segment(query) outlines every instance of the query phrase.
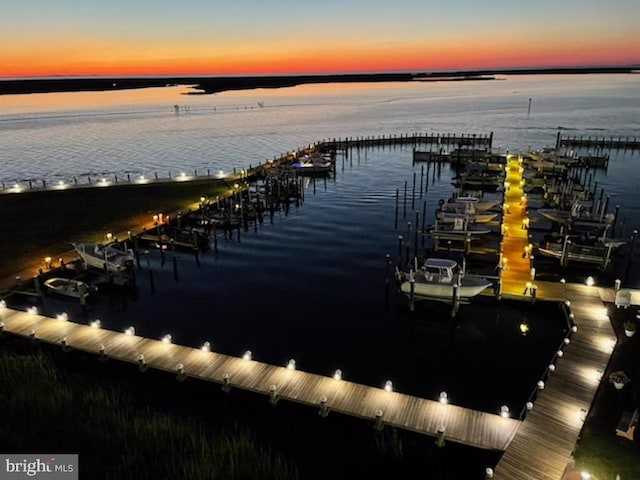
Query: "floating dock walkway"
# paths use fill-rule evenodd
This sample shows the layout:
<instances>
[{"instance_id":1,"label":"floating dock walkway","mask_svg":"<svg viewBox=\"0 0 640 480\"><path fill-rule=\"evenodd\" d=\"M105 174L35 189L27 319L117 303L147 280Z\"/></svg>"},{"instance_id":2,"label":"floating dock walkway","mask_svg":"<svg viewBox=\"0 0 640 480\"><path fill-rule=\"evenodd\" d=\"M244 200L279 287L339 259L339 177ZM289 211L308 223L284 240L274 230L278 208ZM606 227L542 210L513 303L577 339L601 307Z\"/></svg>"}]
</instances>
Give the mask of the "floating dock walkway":
<instances>
[{"instance_id":1,"label":"floating dock walkway","mask_svg":"<svg viewBox=\"0 0 640 480\"><path fill-rule=\"evenodd\" d=\"M582 148L599 149L636 150L640 149L640 140L635 137L592 137L574 136L562 137L560 132L557 133L556 149L564 148L573 149Z\"/></svg>"},{"instance_id":2,"label":"floating dock walkway","mask_svg":"<svg viewBox=\"0 0 640 480\"><path fill-rule=\"evenodd\" d=\"M224 388L239 388L268 396L274 402L280 399L315 406L323 416L331 411L370 420L380 429L386 425L434 436L443 435L447 440L483 449L504 451L512 440L521 422L515 419L424 399L380 388L373 387L242 358L229 356L199 348L193 348L170 343L169 339L156 340L99 328L97 324L85 325L4 307L0 313L4 331L12 334L139 365L142 369L151 368L174 373L180 377L188 377L222 384Z\"/></svg>"}]
</instances>

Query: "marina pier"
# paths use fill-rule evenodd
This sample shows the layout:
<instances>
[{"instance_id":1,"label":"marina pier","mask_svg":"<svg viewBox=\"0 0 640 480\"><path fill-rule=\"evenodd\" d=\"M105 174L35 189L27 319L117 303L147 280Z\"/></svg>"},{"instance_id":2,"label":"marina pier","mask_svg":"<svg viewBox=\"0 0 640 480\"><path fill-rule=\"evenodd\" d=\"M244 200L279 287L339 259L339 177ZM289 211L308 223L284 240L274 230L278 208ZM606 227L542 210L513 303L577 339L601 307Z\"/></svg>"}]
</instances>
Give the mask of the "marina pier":
<instances>
[{"instance_id":1,"label":"marina pier","mask_svg":"<svg viewBox=\"0 0 640 480\"><path fill-rule=\"evenodd\" d=\"M369 386L346 381L336 374L336 378L297 370L294 362L287 365L273 365L257 361L247 352L246 358L230 356L212 351L209 346L191 347L173 344L170 337L154 339L137 336L133 331L119 332L103 329L97 324L87 325L27 312L4 308L0 313L2 328L6 333L135 365L141 370L154 369L174 374L178 377L217 383L226 391L236 388L262 395L274 405L279 401L289 401L307 405L324 417L332 412L355 417L371 422L377 428L394 427L482 449L505 452L498 465L487 474L487 478L522 479L560 479L565 467L570 461L584 422L617 340L604 307L615 296L612 288L599 287L557 282L538 281L533 265L523 161L520 155L507 156L500 232L498 297L533 303L538 300L565 302L568 322L572 327L546 368L523 414L504 412L487 413L449 404L446 395L430 400L393 391L393 385ZM442 143L443 136L400 136L323 141L230 176L223 181L251 180L274 168L316 152L326 153L375 146L428 144L464 146L462 139L479 139L477 135L449 137L453 143ZM483 142L491 142L491 136L481 136Z\"/></svg>"}]
</instances>

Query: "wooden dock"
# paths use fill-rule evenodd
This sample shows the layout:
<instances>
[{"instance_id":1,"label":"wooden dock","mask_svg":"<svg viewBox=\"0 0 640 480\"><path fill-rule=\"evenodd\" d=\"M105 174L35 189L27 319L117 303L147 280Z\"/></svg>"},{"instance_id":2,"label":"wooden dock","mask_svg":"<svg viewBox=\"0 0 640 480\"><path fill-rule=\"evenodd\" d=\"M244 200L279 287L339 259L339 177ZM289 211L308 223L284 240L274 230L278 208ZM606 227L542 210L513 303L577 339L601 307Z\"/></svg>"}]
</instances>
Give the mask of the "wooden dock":
<instances>
[{"instance_id":1,"label":"wooden dock","mask_svg":"<svg viewBox=\"0 0 640 480\"><path fill-rule=\"evenodd\" d=\"M503 418L498 414L487 413L378 388L264 363L171 343L127 334L11 309L4 307L0 312L4 331L12 334L74 349L176 374L181 376L219 383L230 388L238 388L269 396L273 400L286 400L313 406L326 414L331 411L369 420L379 428L387 425L427 435L438 436L438 429L445 427L444 437L450 441L488 450L505 451L522 422L512 418Z\"/></svg>"},{"instance_id":2,"label":"wooden dock","mask_svg":"<svg viewBox=\"0 0 640 480\"><path fill-rule=\"evenodd\" d=\"M387 135L359 137L353 137L325 140L316 144L316 148L321 151L328 151L347 150L351 148L362 148L401 145L430 145L451 147L482 148L490 151L493 143L493 131L489 134L461 134L419 133L412 133L393 135Z\"/></svg>"},{"instance_id":3,"label":"wooden dock","mask_svg":"<svg viewBox=\"0 0 640 480\"><path fill-rule=\"evenodd\" d=\"M567 466L573 459L572 455L584 423L616 343L616 336L609 319L604 313L601 291L605 289L605 296L611 296L607 289L571 284L539 282L541 296L565 297L570 303L570 308L577 331L570 336L570 344L564 346L562 356L556 355L554 361L555 371L547 370L547 377L543 390L538 393L532 410L528 413L514 439L506 450L495 469L493 478L508 480L560 480Z\"/></svg>"},{"instance_id":4,"label":"wooden dock","mask_svg":"<svg viewBox=\"0 0 640 480\"><path fill-rule=\"evenodd\" d=\"M510 480L560 480L572 456L584 422L616 342L616 336L609 319L604 313L604 303L614 296L611 289L569 284L535 281L535 272L531 268L531 253L527 228L528 222L520 157L509 157L507 178L508 188L505 193L503 224L502 264L507 266L501 270L502 295L528 301L543 300L568 301L577 331L569 336L570 344L561 346L562 353L555 356L552 367L546 369L544 389L538 392L533 408L526 416L521 427L496 467L492 478Z\"/></svg>"},{"instance_id":5,"label":"wooden dock","mask_svg":"<svg viewBox=\"0 0 640 480\"><path fill-rule=\"evenodd\" d=\"M635 137L606 137L590 136L586 137L580 136L562 137L560 132L557 133L556 149L562 148L575 149L579 148L619 150L636 150L640 149L640 140Z\"/></svg>"}]
</instances>

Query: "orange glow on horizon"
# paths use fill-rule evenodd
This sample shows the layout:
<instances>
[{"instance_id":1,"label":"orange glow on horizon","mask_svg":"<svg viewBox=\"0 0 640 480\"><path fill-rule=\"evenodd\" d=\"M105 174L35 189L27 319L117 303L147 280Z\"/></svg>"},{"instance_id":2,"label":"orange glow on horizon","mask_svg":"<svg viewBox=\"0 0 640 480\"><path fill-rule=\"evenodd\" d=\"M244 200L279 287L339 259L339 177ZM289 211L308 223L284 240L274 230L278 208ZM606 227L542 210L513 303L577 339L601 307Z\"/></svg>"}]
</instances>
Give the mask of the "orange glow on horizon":
<instances>
[{"instance_id":1,"label":"orange glow on horizon","mask_svg":"<svg viewBox=\"0 0 640 480\"><path fill-rule=\"evenodd\" d=\"M82 76L189 75L261 75L404 71L455 70L603 65L626 65L638 63L631 39L621 38L606 42L596 37L579 41L570 37L545 41L543 35L534 39L518 35L506 45L502 38L487 36L473 38L460 35L434 41L426 40L409 44L380 44L362 43L343 45L339 42L299 46L271 44L261 48L244 45L227 48L222 52L207 46L189 48L177 45L152 47L148 45L135 49L125 43L99 44L78 46L74 44L54 46L30 45L19 51L0 46L0 77Z\"/></svg>"}]
</instances>

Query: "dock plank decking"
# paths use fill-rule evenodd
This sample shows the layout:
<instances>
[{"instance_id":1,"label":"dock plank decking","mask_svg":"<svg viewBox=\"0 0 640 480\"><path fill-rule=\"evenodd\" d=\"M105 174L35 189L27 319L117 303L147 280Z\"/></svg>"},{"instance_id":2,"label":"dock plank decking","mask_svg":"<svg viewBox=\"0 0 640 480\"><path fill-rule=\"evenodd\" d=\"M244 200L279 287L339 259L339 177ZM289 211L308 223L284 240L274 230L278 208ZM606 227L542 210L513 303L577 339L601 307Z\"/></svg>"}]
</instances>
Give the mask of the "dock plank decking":
<instances>
[{"instance_id":1,"label":"dock plank decking","mask_svg":"<svg viewBox=\"0 0 640 480\"><path fill-rule=\"evenodd\" d=\"M103 347L107 357L156 369L223 384L223 375L227 374L230 386L270 396L273 384L278 399L293 401L319 408L321 397L326 397L328 410L373 421L381 410L383 424L428 435L436 436L440 426L444 426L446 440L484 449L504 452L521 425L519 420L416 397L397 392L388 392L382 389L287 368L169 343L48 317L33 313L4 308L0 312L4 331L24 337L33 337L40 341L60 346L64 337L68 347L98 355Z\"/></svg>"}]
</instances>

